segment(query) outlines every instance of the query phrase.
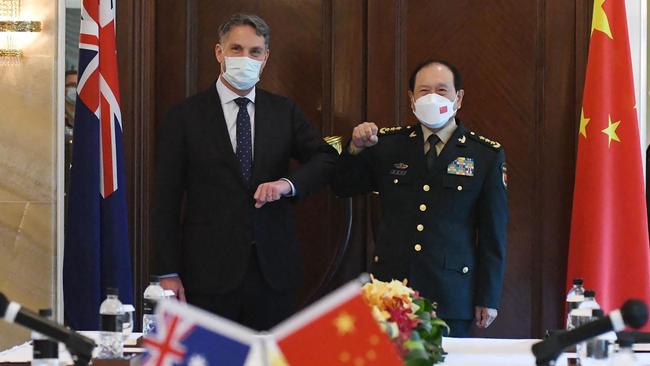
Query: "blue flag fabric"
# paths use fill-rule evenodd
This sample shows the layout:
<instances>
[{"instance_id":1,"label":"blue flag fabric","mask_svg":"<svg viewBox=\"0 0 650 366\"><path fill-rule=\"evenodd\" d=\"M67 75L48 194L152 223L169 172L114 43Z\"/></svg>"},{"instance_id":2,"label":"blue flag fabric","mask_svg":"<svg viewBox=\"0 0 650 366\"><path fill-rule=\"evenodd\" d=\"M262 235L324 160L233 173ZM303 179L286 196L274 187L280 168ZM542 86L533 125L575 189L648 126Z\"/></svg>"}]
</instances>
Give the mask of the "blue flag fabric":
<instances>
[{"instance_id":1,"label":"blue flag fabric","mask_svg":"<svg viewBox=\"0 0 650 366\"><path fill-rule=\"evenodd\" d=\"M240 325L188 305L176 303L172 300L166 300L155 310L160 322L156 330L156 334L145 339L144 343L147 349L147 353L141 366L183 365L194 366L221 365L234 366L260 364L250 359L253 346L256 341L253 331Z\"/></svg>"},{"instance_id":2,"label":"blue flag fabric","mask_svg":"<svg viewBox=\"0 0 650 366\"><path fill-rule=\"evenodd\" d=\"M115 45L115 0L85 0L83 4L80 36L79 81L75 117L73 150L65 234L63 280L65 320L70 327L77 330L99 330L99 308L108 287L118 288L120 301L129 304L133 304L133 286L128 228L121 119Z\"/></svg>"}]
</instances>

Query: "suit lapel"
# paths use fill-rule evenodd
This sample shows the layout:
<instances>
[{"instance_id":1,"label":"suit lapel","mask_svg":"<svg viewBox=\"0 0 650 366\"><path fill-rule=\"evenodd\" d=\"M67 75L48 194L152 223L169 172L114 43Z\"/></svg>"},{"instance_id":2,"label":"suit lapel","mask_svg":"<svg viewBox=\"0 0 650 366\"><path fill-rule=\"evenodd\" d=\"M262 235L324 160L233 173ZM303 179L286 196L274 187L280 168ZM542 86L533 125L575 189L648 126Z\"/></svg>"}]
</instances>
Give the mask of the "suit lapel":
<instances>
[{"instance_id":1,"label":"suit lapel","mask_svg":"<svg viewBox=\"0 0 650 366\"><path fill-rule=\"evenodd\" d=\"M269 138L273 132L271 115L273 109L269 99L265 93L258 88L256 92L255 109L255 125L253 165L252 177L251 180L253 184L259 184L258 179L264 176L263 167L268 166L265 162L266 155L265 152L270 150L274 147L269 145L272 139Z\"/></svg>"},{"instance_id":2,"label":"suit lapel","mask_svg":"<svg viewBox=\"0 0 650 366\"><path fill-rule=\"evenodd\" d=\"M241 169L234 152L232 146L219 96L213 82L208 92L206 90L204 102L206 114L204 121L207 123L207 129L210 137L209 141L213 141L218 155L222 157L224 162L230 167L240 183L244 185ZM219 163L215 162L215 166Z\"/></svg>"},{"instance_id":3,"label":"suit lapel","mask_svg":"<svg viewBox=\"0 0 650 366\"><path fill-rule=\"evenodd\" d=\"M412 128L412 132L409 133L409 139L413 142L410 146L410 151L409 153L413 171L417 172L420 179L426 175L427 171L424 153L424 145L422 128L419 123L416 128Z\"/></svg>"}]
</instances>

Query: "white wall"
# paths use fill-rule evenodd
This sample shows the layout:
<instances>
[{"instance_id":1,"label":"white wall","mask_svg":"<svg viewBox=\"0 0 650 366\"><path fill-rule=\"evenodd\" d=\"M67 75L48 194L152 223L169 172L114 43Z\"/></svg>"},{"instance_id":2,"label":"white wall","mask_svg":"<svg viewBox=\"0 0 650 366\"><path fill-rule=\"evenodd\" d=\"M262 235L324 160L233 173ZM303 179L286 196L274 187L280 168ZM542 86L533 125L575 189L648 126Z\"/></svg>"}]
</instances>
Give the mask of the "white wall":
<instances>
[{"instance_id":1,"label":"white wall","mask_svg":"<svg viewBox=\"0 0 650 366\"><path fill-rule=\"evenodd\" d=\"M638 119L639 123L639 128L640 140L645 172L645 150L649 139L646 119L647 117L648 94L647 83L647 70L648 66L647 61L647 51L648 47L647 34L647 0L625 0L628 20L628 27L630 42L631 57L634 75Z\"/></svg>"}]
</instances>

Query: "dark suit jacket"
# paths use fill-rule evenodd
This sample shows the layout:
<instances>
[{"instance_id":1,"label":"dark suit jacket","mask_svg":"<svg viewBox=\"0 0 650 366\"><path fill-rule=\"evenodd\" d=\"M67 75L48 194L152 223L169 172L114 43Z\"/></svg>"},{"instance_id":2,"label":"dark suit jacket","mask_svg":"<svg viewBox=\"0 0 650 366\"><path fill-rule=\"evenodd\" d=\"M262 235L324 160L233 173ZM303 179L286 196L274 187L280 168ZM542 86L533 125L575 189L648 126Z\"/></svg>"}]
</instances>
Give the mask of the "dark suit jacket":
<instances>
[{"instance_id":1,"label":"dark suit jacket","mask_svg":"<svg viewBox=\"0 0 650 366\"><path fill-rule=\"evenodd\" d=\"M256 90L254 157L251 188L246 187L228 133L219 97L213 83L207 90L191 97L171 109L158 131L157 142L154 208L152 217L154 274L178 273L187 291L208 294L224 293L237 287L242 281L251 253L257 252L262 272L272 287L278 290L288 290L296 287L301 276L301 263L296 235L296 228L293 199L286 198L267 204L259 209L254 208L253 194L259 184L287 177L294 185L299 197L307 196L329 182L337 156L336 151L324 142L315 129L311 127L298 107L288 99L260 89ZM290 159L297 159L302 164L295 171L289 172ZM185 204L183 220L180 213L183 200Z\"/></svg>"},{"instance_id":2,"label":"dark suit jacket","mask_svg":"<svg viewBox=\"0 0 650 366\"><path fill-rule=\"evenodd\" d=\"M504 152L497 143L487 140L459 125L437 158L431 172L426 169L422 132L420 125L380 130L379 143L355 156L344 154L338 165L333 187L338 195L347 196L374 191L380 192L382 219L371 268L373 274L383 280L408 278L410 285L424 296L439 303L438 316L449 319L471 319L474 314L474 306L498 307L503 280L508 212L506 188L504 183L505 159ZM458 158L465 158L465 165L471 159L473 170L470 175L467 164L464 169L453 165Z\"/></svg>"}]
</instances>

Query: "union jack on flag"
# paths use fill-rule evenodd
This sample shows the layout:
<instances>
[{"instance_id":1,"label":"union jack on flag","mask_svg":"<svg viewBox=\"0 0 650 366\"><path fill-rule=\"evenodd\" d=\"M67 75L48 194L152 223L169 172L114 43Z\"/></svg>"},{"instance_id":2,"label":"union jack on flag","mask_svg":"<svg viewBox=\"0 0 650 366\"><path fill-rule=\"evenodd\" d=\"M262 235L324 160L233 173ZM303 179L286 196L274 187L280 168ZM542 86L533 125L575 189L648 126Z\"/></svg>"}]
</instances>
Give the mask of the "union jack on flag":
<instances>
[{"instance_id":1,"label":"union jack on flag","mask_svg":"<svg viewBox=\"0 0 650 366\"><path fill-rule=\"evenodd\" d=\"M120 104L115 33L115 18L116 0L84 0L81 9L81 23L79 49L79 68L73 142L72 164L67 202L63 280L66 323L76 330L99 330L98 309L108 287L118 288L120 300L128 305L133 303L133 285L129 242L122 139L122 117L120 111Z\"/></svg>"},{"instance_id":2,"label":"union jack on flag","mask_svg":"<svg viewBox=\"0 0 650 366\"><path fill-rule=\"evenodd\" d=\"M78 87L79 98L89 110L93 112L100 121L100 154L101 158L100 167L100 193L105 198L117 190L118 186L117 175L115 131L116 123L121 130L122 120L120 111L116 45L115 40L115 4L114 0L104 1L96 1L85 1L81 10L82 14L80 36L80 59L88 62L80 68Z\"/></svg>"},{"instance_id":3,"label":"union jack on flag","mask_svg":"<svg viewBox=\"0 0 650 366\"><path fill-rule=\"evenodd\" d=\"M144 343L147 349L147 353L143 361L142 366L168 366L177 365L200 366L217 365L238 366L259 365L263 364L258 341L253 331L240 325L188 305L178 303L174 301L163 301L158 306L156 313L160 322L156 328L156 334L144 339Z\"/></svg>"}]
</instances>

